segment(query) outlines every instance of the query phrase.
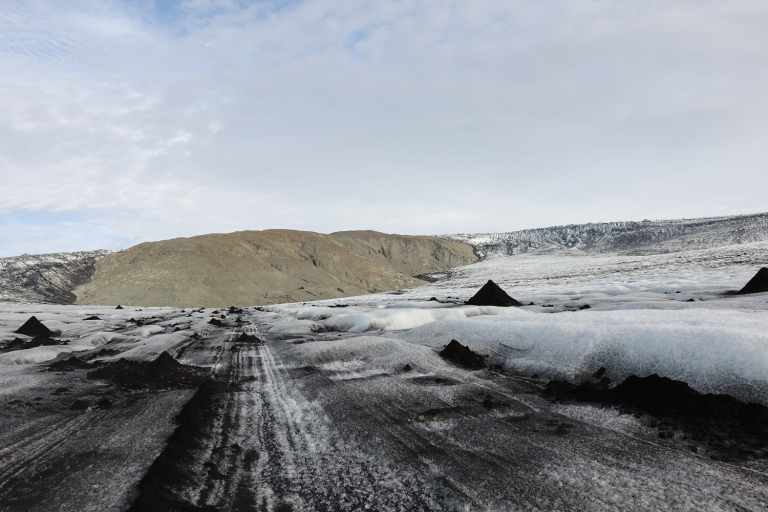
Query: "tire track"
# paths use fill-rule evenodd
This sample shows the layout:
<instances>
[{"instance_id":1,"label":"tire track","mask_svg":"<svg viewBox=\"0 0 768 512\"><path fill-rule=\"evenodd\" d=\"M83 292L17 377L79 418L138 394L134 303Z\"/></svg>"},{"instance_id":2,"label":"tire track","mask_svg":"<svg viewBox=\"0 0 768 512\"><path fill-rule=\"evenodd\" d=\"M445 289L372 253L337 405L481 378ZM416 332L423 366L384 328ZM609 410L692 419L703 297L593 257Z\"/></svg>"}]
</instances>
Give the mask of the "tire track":
<instances>
[{"instance_id":1,"label":"tire track","mask_svg":"<svg viewBox=\"0 0 768 512\"><path fill-rule=\"evenodd\" d=\"M136 469L150 462L147 452L152 453L165 435L167 411L178 403L180 392L171 392L149 397L136 405L129 405L123 402L108 410L91 409L83 412L66 411L63 418L46 426L23 440L3 447L0 474L0 511L89 510L106 510L121 506L133 485ZM121 481L121 487L105 495L99 489Z\"/></svg>"},{"instance_id":2,"label":"tire track","mask_svg":"<svg viewBox=\"0 0 768 512\"><path fill-rule=\"evenodd\" d=\"M228 339L214 353L220 390L214 399L204 398L217 409L204 420L206 424L195 433L197 437L182 448L186 462L175 464L185 475L183 485L174 487L168 502L198 510L285 512L311 510L347 510L360 509L429 511L446 509L446 489L430 476L393 467L352 439L341 439L319 403L308 400L300 390L298 371L283 364L270 343L254 345L234 342L241 332L258 335L258 327L251 322L228 334ZM170 439L169 447L188 434L181 425ZM135 504L131 511L165 509L151 506L140 507ZM164 467L163 454L152 466ZM217 341L211 336L205 341L214 345Z\"/></svg>"},{"instance_id":3,"label":"tire track","mask_svg":"<svg viewBox=\"0 0 768 512\"><path fill-rule=\"evenodd\" d=\"M429 477L423 478L414 473L404 475L402 468L393 468L373 454L367 453L356 442L341 439L332 427L320 405L309 401L303 396L289 370L281 363L268 344L258 346L259 385L252 403L262 405L259 415L261 432L254 437L253 449L260 451L259 464L251 474L257 502L266 510L274 511L291 510L347 510L372 507L379 510L396 510L404 506L406 510L442 510L444 498Z\"/></svg>"},{"instance_id":4,"label":"tire track","mask_svg":"<svg viewBox=\"0 0 768 512\"><path fill-rule=\"evenodd\" d=\"M79 415L64 418L43 430L32 439L28 438L0 449L0 498L16 481L15 476L26 468L32 467L41 459L49 455L70 438L83 427L89 423L90 419Z\"/></svg>"}]
</instances>

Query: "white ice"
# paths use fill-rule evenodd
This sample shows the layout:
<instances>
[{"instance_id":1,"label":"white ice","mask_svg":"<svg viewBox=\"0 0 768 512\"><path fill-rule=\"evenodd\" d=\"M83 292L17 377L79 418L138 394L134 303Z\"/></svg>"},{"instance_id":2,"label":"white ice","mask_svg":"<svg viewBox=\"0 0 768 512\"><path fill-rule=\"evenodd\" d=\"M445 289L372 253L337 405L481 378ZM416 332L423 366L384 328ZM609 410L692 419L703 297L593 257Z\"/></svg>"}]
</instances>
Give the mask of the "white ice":
<instances>
[{"instance_id":1,"label":"white ice","mask_svg":"<svg viewBox=\"0 0 768 512\"><path fill-rule=\"evenodd\" d=\"M609 376L617 382L632 374L645 376L653 373L685 381L701 392L730 393L744 400L768 402L768 294L734 295L725 293L740 289L768 260L768 245L764 242L719 248L649 256L522 255L494 259L440 273L437 283L402 291L299 305L280 305L267 308L276 315L270 331L297 334L327 331L362 333L390 332L392 336L439 350L453 338L507 367L547 377L580 380L605 365ZM515 308L478 307L462 305L488 279L493 279L513 297L530 306ZM427 300L434 295L445 304ZM586 303L591 309L579 310ZM344 308L329 306L347 304Z\"/></svg>"}]
</instances>

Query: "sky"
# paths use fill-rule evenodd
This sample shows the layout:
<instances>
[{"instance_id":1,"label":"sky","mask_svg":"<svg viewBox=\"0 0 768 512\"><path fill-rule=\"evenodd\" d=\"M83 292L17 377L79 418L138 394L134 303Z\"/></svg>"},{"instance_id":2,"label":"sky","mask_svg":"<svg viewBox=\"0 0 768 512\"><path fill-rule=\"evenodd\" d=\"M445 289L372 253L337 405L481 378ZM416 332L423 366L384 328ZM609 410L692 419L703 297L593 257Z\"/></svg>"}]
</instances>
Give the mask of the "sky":
<instances>
[{"instance_id":1,"label":"sky","mask_svg":"<svg viewBox=\"0 0 768 512\"><path fill-rule=\"evenodd\" d=\"M417 1L257 0L2 0L0 11L0 256L107 248L126 248L141 242L210 233L282 228L324 232L362 228L404 234L495 232L587 222L705 217L768 211L768 4L763 0L423 0Z\"/></svg>"}]
</instances>

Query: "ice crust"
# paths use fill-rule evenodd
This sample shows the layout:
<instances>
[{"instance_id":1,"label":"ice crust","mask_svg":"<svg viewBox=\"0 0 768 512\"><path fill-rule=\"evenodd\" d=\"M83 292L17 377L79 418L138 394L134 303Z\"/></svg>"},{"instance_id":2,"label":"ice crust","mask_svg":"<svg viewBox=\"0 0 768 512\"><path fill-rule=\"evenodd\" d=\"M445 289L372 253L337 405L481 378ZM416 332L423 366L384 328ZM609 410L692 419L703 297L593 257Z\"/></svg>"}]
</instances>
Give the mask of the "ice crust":
<instances>
[{"instance_id":1,"label":"ice crust","mask_svg":"<svg viewBox=\"0 0 768 512\"><path fill-rule=\"evenodd\" d=\"M187 337L183 334L166 332L172 327L159 325L147 325L119 333L111 329L124 328L130 319L149 321L153 315L160 313L169 314L179 310L174 308L131 308L117 311L111 307L89 307L39 304L33 305L0 303L0 343L4 343L18 337L31 340L31 337L14 334L14 330L31 316L35 316L47 327L62 331L57 338L68 342L64 345L44 346L4 353L0 353L0 365L23 365L39 363L54 359L62 354L82 352L110 343L115 346L126 348L121 357L140 359L155 357L165 350L174 347ZM207 319L207 315L196 315L196 318L189 320L202 326ZM97 316L102 320L94 321L82 321L89 316Z\"/></svg>"},{"instance_id":2,"label":"ice crust","mask_svg":"<svg viewBox=\"0 0 768 512\"><path fill-rule=\"evenodd\" d=\"M684 309L644 309L641 304L619 305L616 310L599 311L589 310L553 315L512 308L457 306L450 307L421 303L368 309L358 307L351 313L337 313L339 309L325 308L294 309L285 311L304 320L278 322L272 329L293 325L284 332L306 334L323 329L345 332L401 331L393 337L440 349L454 338L475 351L492 356L492 361L505 367L550 378L583 379L602 366L609 369L608 376L619 382L631 374L646 376L654 373L685 381L700 392L729 393L744 400L768 402L768 310L746 311L690 308Z\"/></svg>"},{"instance_id":3,"label":"ice crust","mask_svg":"<svg viewBox=\"0 0 768 512\"><path fill-rule=\"evenodd\" d=\"M737 296L727 294L741 288L768 259L768 244L761 243L649 256L602 255L598 256L528 255L498 258L441 273L439 282L399 292L344 299L349 308L330 308L334 301L324 301L305 306L285 305L270 307L277 321L272 326L273 331L300 334L327 331L362 333L387 332L386 336L428 346L437 352L453 338L509 368L548 378L583 379L602 366L608 367L608 376L618 381L634 373L642 377L654 373L685 381L701 392L728 393L744 400L768 402L768 294ZM523 303L536 303L519 308L474 307L461 304L490 278ZM428 301L433 295L448 303ZM589 304L592 309L578 310L582 304Z\"/></svg>"},{"instance_id":4,"label":"ice crust","mask_svg":"<svg viewBox=\"0 0 768 512\"><path fill-rule=\"evenodd\" d=\"M0 354L0 365L5 364L30 364L44 362L55 358L64 353L70 353L90 350L101 345L108 343L114 339L122 336L112 332L95 332L97 333L84 334L82 338L65 345L43 346Z\"/></svg>"},{"instance_id":5,"label":"ice crust","mask_svg":"<svg viewBox=\"0 0 768 512\"><path fill-rule=\"evenodd\" d=\"M147 337L165 331L164 327L157 325L151 325L149 326L143 326L136 329L127 333L127 334L131 334L143 337Z\"/></svg>"},{"instance_id":6,"label":"ice crust","mask_svg":"<svg viewBox=\"0 0 768 512\"><path fill-rule=\"evenodd\" d=\"M478 352L492 355L492 359L506 367L551 378L584 379L601 367L608 368L608 376L619 382L630 375L646 376L654 373L684 381L701 392L728 393L745 400L768 403L768 334L765 329L768 319L766 312L629 310L625 311L585 311L573 314L543 315L523 312L519 315L500 317L485 316L461 320L447 320L428 324L398 335L403 339L437 347L444 345L448 339L456 339Z\"/></svg>"},{"instance_id":7,"label":"ice crust","mask_svg":"<svg viewBox=\"0 0 768 512\"><path fill-rule=\"evenodd\" d=\"M515 314L507 308L488 306L469 306L459 307L434 303L415 303L401 302L373 308L361 307L352 307L341 310L327 307L292 309L284 311L300 320L294 323L289 322L277 324L273 327L273 332L282 332L294 334L314 332L325 329L335 331L359 333L370 331L393 331L411 329L434 321L465 318L482 315L498 315Z\"/></svg>"}]
</instances>

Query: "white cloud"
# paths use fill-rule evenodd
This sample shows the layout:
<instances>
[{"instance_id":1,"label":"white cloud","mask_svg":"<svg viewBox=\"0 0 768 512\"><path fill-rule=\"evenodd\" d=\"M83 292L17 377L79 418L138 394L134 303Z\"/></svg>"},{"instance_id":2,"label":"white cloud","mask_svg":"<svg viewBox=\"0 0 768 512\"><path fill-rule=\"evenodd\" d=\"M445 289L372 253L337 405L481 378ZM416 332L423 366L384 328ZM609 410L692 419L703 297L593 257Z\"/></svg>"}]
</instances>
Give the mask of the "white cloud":
<instances>
[{"instance_id":1,"label":"white cloud","mask_svg":"<svg viewBox=\"0 0 768 512\"><path fill-rule=\"evenodd\" d=\"M322 231L363 228L412 233L508 230L572 222L726 214L765 210L768 97L768 6L758 1L709 2L487 1L382 1L363 3L322 0L285 4L198 0L181 2L178 9L159 14L140 4L114 2L9 2L0 15L0 197L0 214L21 226L33 226L51 239L27 237L22 229L0 241L0 255L70 248L71 242L114 247L143 240L227 230L284 227Z\"/></svg>"}]
</instances>

